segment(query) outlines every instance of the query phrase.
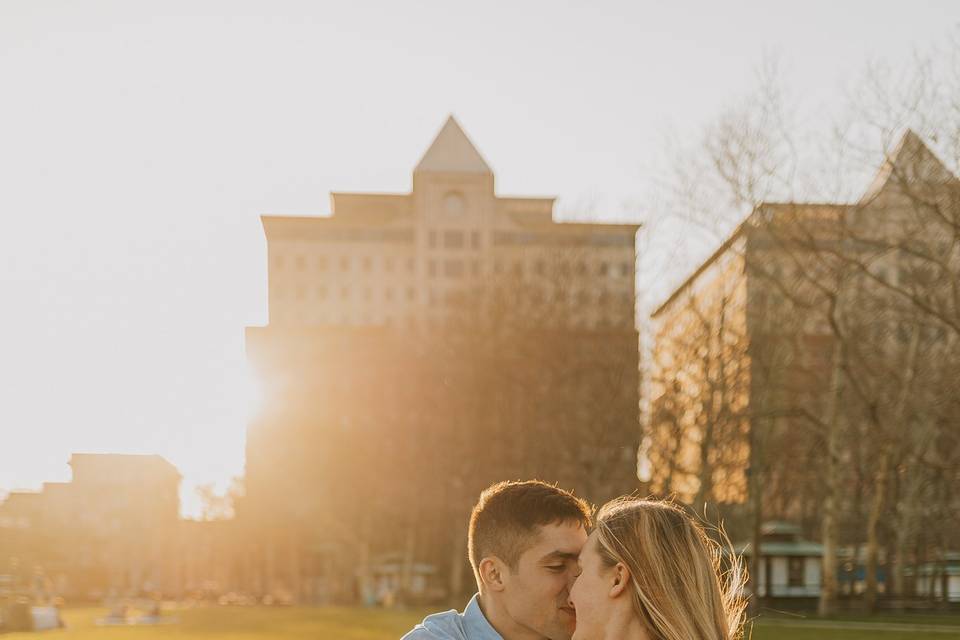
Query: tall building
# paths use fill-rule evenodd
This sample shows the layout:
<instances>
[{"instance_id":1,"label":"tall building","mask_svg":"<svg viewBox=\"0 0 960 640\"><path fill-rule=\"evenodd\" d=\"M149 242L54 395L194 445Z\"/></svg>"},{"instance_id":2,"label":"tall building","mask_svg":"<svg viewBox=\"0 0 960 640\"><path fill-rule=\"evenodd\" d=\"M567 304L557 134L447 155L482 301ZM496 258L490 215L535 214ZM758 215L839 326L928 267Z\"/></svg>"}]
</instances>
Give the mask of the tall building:
<instances>
[{"instance_id":1,"label":"tall building","mask_svg":"<svg viewBox=\"0 0 960 640\"><path fill-rule=\"evenodd\" d=\"M532 476L565 483L595 501L636 488L636 449L639 444L637 334L634 325L635 224L555 223L552 198L502 197L496 193L493 171L451 116L414 169L410 194L332 193L330 216L303 217L263 216L269 263L269 326L247 329L247 353L265 386L265 407L248 431L246 496L237 516L256 534L248 558L251 591L317 601L369 596L368 569L382 553L403 558L400 583L408 584L414 561L437 568L430 597L465 590L465 536L468 511L480 490L492 481Z\"/></svg>"},{"instance_id":2,"label":"tall building","mask_svg":"<svg viewBox=\"0 0 960 640\"><path fill-rule=\"evenodd\" d=\"M636 225L557 223L553 221L554 198L498 197L492 170L451 116L414 170L411 194L332 193L330 217L262 217L268 247L270 324L284 326L431 326L441 319L479 284L511 275L545 283L555 280L554 269L566 269L570 276L565 282L566 305L562 320L583 328L606 327L632 328Z\"/></svg>"},{"instance_id":3,"label":"tall building","mask_svg":"<svg viewBox=\"0 0 960 640\"><path fill-rule=\"evenodd\" d=\"M173 569L179 525L179 495L180 473L167 461L158 455L90 454L76 453L71 456L72 481L67 483L45 483L41 492L14 492L0 506L0 572L17 574L23 585L30 584L35 567L51 582L43 587L49 594L79 599L97 599L109 594L132 595L155 591L174 594L179 592L178 577Z\"/></svg>"},{"instance_id":4,"label":"tall building","mask_svg":"<svg viewBox=\"0 0 960 640\"><path fill-rule=\"evenodd\" d=\"M654 492L672 494L695 504L745 505L752 498L762 507L763 519L784 518L803 524L810 535L819 533L828 454L840 461L836 483L846 488L840 513L841 540L860 543L872 484L883 457L934 449L947 424L956 424L956 407L945 404L957 375L956 339L949 336L960 314L955 293L960 251L955 232L960 208L960 182L913 132L906 132L859 200L849 203L762 203L652 314L654 337L649 418L646 429ZM939 480L927 479L911 491L933 491ZM911 487L904 461L899 482ZM900 508L890 517L904 517Z\"/></svg>"}]
</instances>

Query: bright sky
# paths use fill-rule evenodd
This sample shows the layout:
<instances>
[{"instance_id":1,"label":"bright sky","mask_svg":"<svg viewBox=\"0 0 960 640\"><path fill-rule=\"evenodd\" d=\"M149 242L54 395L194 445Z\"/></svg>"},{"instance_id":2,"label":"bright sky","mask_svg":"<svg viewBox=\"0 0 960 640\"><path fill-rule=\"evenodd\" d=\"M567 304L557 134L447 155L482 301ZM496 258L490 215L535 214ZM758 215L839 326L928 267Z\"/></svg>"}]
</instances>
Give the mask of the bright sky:
<instances>
[{"instance_id":1,"label":"bright sky","mask_svg":"<svg viewBox=\"0 0 960 640\"><path fill-rule=\"evenodd\" d=\"M952 0L911 2L848 1L606 2L318 2L314 1L136 2L4 0L0 3L0 382L0 489L38 488L42 482L68 480L71 452L160 453L184 474L184 512L196 514L193 486L242 474L248 389L242 328L266 322L265 245L258 214L327 214L329 191L408 191L414 165L449 113L454 113L495 170L500 194L560 196L561 213L635 214L652 169L662 160L662 130L697 131L730 100L750 88L764 52L778 52L795 91L825 103L839 99L842 84L872 58L901 59L960 24L960 4Z\"/></svg>"}]
</instances>

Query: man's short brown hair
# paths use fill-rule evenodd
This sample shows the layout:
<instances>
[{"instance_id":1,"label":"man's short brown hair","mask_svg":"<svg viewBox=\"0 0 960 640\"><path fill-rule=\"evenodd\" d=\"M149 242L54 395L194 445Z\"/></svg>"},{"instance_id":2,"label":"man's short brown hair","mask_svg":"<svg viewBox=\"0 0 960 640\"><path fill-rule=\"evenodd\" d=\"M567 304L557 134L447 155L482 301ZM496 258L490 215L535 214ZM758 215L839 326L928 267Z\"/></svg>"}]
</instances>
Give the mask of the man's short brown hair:
<instances>
[{"instance_id":1,"label":"man's short brown hair","mask_svg":"<svg viewBox=\"0 0 960 640\"><path fill-rule=\"evenodd\" d=\"M534 543L540 526L570 522L578 522L587 530L592 526L591 509L588 503L569 492L541 480L500 482L483 491L471 514L468 535L468 551L471 564L476 574L483 558L491 555L500 558L515 572L521 554Z\"/></svg>"}]
</instances>

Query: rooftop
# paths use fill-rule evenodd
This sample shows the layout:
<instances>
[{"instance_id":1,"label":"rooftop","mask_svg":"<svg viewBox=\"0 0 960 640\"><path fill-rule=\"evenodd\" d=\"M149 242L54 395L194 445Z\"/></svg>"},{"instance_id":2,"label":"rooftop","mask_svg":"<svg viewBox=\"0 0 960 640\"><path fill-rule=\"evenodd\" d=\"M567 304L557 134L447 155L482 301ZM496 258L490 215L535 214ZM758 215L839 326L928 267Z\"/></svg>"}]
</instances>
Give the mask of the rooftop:
<instances>
[{"instance_id":1,"label":"rooftop","mask_svg":"<svg viewBox=\"0 0 960 640\"><path fill-rule=\"evenodd\" d=\"M454 117L450 115L442 128L414 170L417 173L429 172L444 173L493 174L491 169Z\"/></svg>"},{"instance_id":2,"label":"rooftop","mask_svg":"<svg viewBox=\"0 0 960 640\"><path fill-rule=\"evenodd\" d=\"M714 263L731 248L738 239L763 215L788 222L826 220L834 217L839 212L852 207L862 207L869 203L895 175L918 180L932 180L938 182L957 182L957 179L912 130L907 130L891 154L885 159L874 180L868 187L857 204L784 202L761 202L734 230L728 238L677 287L667 297L652 313L654 319L662 313Z\"/></svg>"}]
</instances>

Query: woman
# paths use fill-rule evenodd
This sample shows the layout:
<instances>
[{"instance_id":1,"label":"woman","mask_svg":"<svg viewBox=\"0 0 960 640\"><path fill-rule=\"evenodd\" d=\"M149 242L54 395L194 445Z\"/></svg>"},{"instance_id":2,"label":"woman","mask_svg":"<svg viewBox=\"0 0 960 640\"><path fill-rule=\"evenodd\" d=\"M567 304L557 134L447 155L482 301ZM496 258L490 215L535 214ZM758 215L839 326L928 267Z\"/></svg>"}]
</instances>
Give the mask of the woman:
<instances>
[{"instance_id":1,"label":"woman","mask_svg":"<svg viewBox=\"0 0 960 640\"><path fill-rule=\"evenodd\" d=\"M620 498L604 505L597 515L596 527L589 537L580 555L580 574L571 590L570 601L576 612L577 622L573 640L731 640L740 636L745 604L740 594L745 577L738 560L731 555L731 568L725 572L721 570L721 554L719 546L708 538L704 530L691 516L670 502Z\"/></svg>"}]
</instances>

